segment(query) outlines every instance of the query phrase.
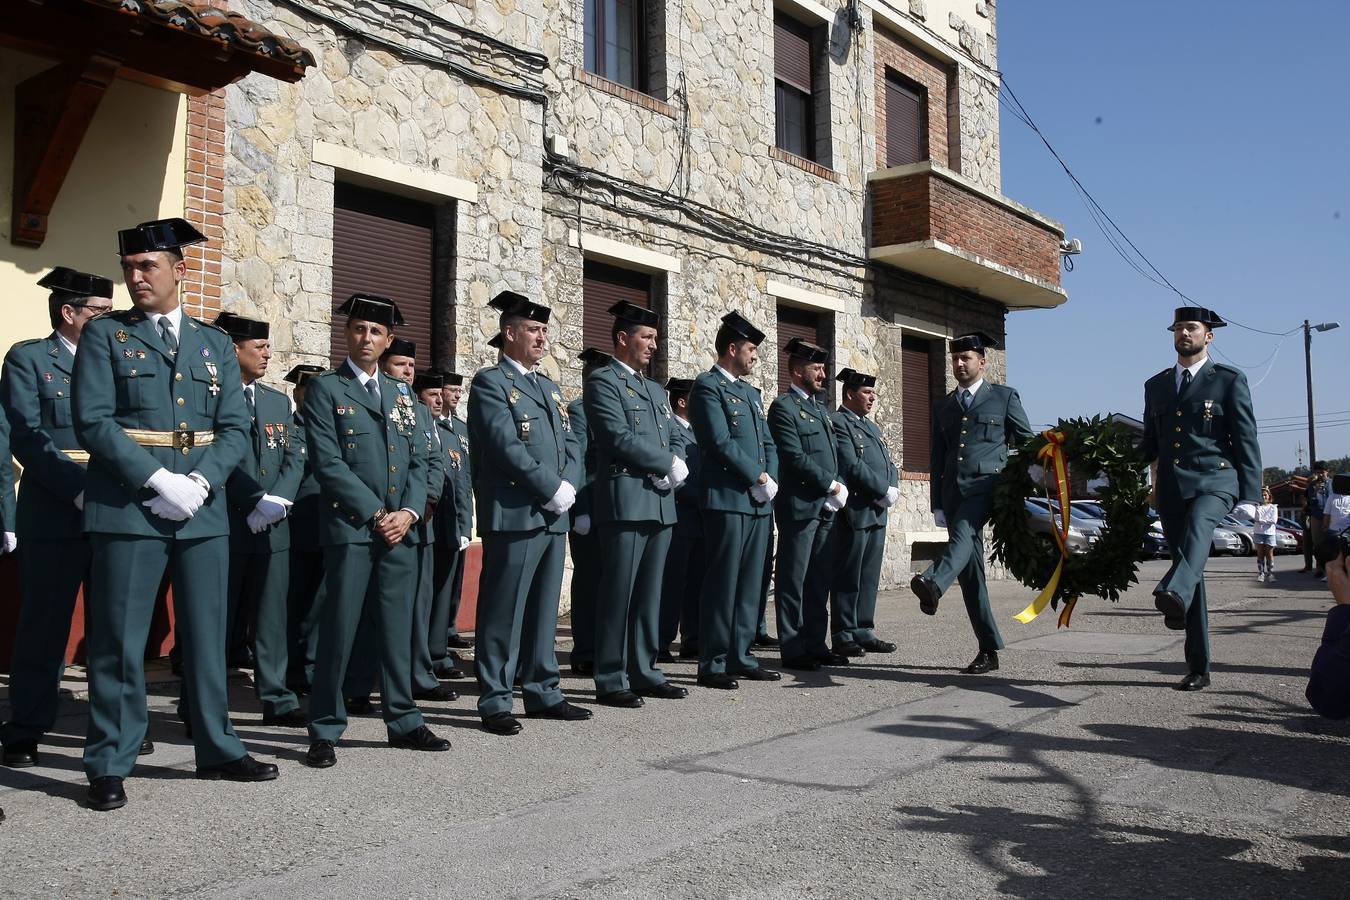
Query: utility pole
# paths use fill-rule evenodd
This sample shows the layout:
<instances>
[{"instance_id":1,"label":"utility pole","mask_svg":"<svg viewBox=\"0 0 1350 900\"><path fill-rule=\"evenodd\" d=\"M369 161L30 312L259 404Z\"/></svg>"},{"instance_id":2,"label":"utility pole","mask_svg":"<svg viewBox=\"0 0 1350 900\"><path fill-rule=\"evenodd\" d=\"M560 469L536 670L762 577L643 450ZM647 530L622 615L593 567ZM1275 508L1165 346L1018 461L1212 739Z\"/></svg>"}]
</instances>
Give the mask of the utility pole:
<instances>
[{"instance_id":1,"label":"utility pole","mask_svg":"<svg viewBox=\"0 0 1350 900\"><path fill-rule=\"evenodd\" d=\"M1305 342L1305 364L1307 403L1308 430L1310 462L1317 459L1316 452L1313 382L1311 366L1311 329L1309 320L1305 319L1303 323L1303 327Z\"/></svg>"}]
</instances>

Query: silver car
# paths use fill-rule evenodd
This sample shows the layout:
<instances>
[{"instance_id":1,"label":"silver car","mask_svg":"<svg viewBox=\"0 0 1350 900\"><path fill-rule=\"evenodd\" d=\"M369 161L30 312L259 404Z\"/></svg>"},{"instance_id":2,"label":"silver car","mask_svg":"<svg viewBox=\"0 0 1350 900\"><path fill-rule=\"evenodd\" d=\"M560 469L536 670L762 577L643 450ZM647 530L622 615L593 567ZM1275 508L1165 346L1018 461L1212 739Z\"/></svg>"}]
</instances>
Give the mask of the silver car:
<instances>
[{"instance_id":1,"label":"silver car","mask_svg":"<svg viewBox=\"0 0 1350 900\"><path fill-rule=\"evenodd\" d=\"M1233 532L1239 537L1242 547L1237 555L1248 556L1253 555L1255 546L1254 533L1255 522L1250 518L1235 511L1226 516L1221 521L1221 526ZM1280 553L1291 553L1296 551L1298 547L1298 541L1293 535L1277 529L1275 533L1275 552Z\"/></svg>"},{"instance_id":2,"label":"silver car","mask_svg":"<svg viewBox=\"0 0 1350 900\"><path fill-rule=\"evenodd\" d=\"M1099 538L1102 524L1100 520L1091 518L1071 508L1067 542L1069 551L1073 553L1085 553ZM1028 498L1025 502L1029 517L1029 527L1045 541L1053 544L1052 532L1056 527L1051 518L1049 501L1039 498Z\"/></svg>"}]
</instances>

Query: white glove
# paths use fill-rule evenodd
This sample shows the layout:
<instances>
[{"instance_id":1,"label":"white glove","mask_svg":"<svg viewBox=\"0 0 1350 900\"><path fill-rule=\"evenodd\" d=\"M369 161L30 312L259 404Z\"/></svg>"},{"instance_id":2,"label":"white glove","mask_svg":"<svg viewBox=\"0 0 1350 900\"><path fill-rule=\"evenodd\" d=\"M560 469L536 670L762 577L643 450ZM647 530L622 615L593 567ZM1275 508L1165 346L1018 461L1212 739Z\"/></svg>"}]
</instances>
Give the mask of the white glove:
<instances>
[{"instance_id":1,"label":"white glove","mask_svg":"<svg viewBox=\"0 0 1350 900\"><path fill-rule=\"evenodd\" d=\"M0 543L0 554L6 554L11 553L17 548L17 538L14 532L5 531L3 535L2 543Z\"/></svg>"},{"instance_id":2,"label":"white glove","mask_svg":"<svg viewBox=\"0 0 1350 900\"><path fill-rule=\"evenodd\" d=\"M263 514L266 518L268 525L275 524L287 515L292 502L281 497L264 493L254 510Z\"/></svg>"},{"instance_id":3,"label":"white glove","mask_svg":"<svg viewBox=\"0 0 1350 900\"><path fill-rule=\"evenodd\" d=\"M1037 484L1043 484L1045 479L1046 471L1041 465L1032 463L1028 468L1028 474L1032 481Z\"/></svg>"},{"instance_id":4,"label":"white glove","mask_svg":"<svg viewBox=\"0 0 1350 900\"><path fill-rule=\"evenodd\" d=\"M590 533L592 523L591 516L587 514L581 514L573 518L571 530L579 535L584 536Z\"/></svg>"},{"instance_id":5,"label":"white glove","mask_svg":"<svg viewBox=\"0 0 1350 900\"><path fill-rule=\"evenodd\" d=\"M246 523L252 534L258 534L268 527L269 523L266 514L256 508L246 516Z\"/></svg>"},{"instance_id":6,"label":"white glove","mask_svg":"<svg viewBox=\"0 0 1350 900\"><path fill-rule=\"evenodd\" d=\"M778 492L779 491L779 487L776 481L771 477L769 477L767 483L763 486L765 491L767 501L772 501Z\"/></svg>"},{"instance_id":7,"label":"white glove","mask_svg":"<svg viewBox=\"0 0 1350 900\"><path fill-rule=\"evenodd\" d=\"M162 496L157 496L143 503L153 514L170 521L178 522L185 521L192 515Z\"/></svg>"},{"instance_id":8,"label":"white glove","mask_svg":"<svg viewBox=\"0 0 1350 900\"><path fill-rule=\"evenodd\" d=\"M848 496L848 492L846 486L838 482L832 482L831 489L837 488L837 492L827 496L825 500L825 504L826 509L836 512L844 508L847 502Z\"/></svg>"},{"instance_id":9,"label":"white glove","mask_svg":"<svg viewBox=\"0 0 1350 900\"><path fill-rule=\"evenodd\" d=\"M934 520L937 527L943 528L947 527L947 522L944 511L940 509L933 511Z\"/></svg>"},{"instance_id":10,"label":"white glove","mask_svg":"<svg viewBox=\"0 0 1350 900\"><path fill-rule=\"evenodd\" d=\"M82 512L84 504L84 493L82 490L73 500L74 505L78 508L76 509Z\"/></svg>"},{"instance_id":11,"label":"white glove","mask_svg":"<svg viewBox=\"0 0 1350 900\"><path fill-rule=\"evenodd\" d=\"M1251 519L1255 520L1256 514L1256 506L1249 502L1244 502L1238 504L1235 508L1235 512L1241 513Z\"/></svg>"},{"instance_id":12,"label":"white glove","mask_svg":"<svg viewBox=\"0 0 1350 900\"><path fill-rule=\"evenodd\" d=\"M648 477L652 484L659 490L670 490L676 485L672 481L670 475L658 476L648 474Z\"/></svg>"},{"instance_id":13,"label":"white glove","mask_svg":"<svg viewBox=\"0 0 1350 900\"><path fill-rule=\"evenodd\" d=\"M771 501L778 491L778 487L775 481L770 476L764 484L756 483L750 487L749 492L752 498L759 502L766 503Z\"/></svg>"},{"instance_id":14,"label":"white glove","mask_svg":"<svg viewBox=\"0 0 1350 900\"><path fill-rule=\"evenodd\" d=\"M466 536L460 536L458 543L458 548L461 553L466 550L470 544L470 539Z\"/></svg>"},{"instance_id":15,"label":"white glove","mask_svg":"<svg viewBox=\"0 0 1350 900\"><path fill-rule=\"evenodd\" d=\"M899 495L899 491L897 487L893 486L888 486L886 494L882 501L884 508L890 508L898 501Z\"/></svg>"},{"instance_id":16,"label":"white glove","mask_svg":"<svg viewBox=\"0 0 1350 900\"><path fill-rule=\"evenodd\" d=\"M574 487L564 479L550 500L543 505L543 509L556 514L560 514L571 508L576 499L576 492Z\"/></svg>"},{"instance_id":17,"label":"white glove","mask_svg":"<svg viewBox=\"0 0 1350 900\"><path fill-rule=\"evenodd\" d=\"M198 511L207 499L208 492L198 481L186 475L170 473L167 469L160 468L147 480L146 485L159 494L161 498L178 509L184 515L175 521L181 521L191 517ZM143 504L149 506L150 502Z\"/></svg>"},{"instance_id":18,"label":"white glove","mask_svg":"<svg viewBox=\"0 0 1350 900\"><path fill-rule=\"evenodd\" d=\"M685 482L689 476L689 470L684 460L676 455L673 459L669 475L673 483L673 486L677 487Z\"/></svg>"}]
</instances>

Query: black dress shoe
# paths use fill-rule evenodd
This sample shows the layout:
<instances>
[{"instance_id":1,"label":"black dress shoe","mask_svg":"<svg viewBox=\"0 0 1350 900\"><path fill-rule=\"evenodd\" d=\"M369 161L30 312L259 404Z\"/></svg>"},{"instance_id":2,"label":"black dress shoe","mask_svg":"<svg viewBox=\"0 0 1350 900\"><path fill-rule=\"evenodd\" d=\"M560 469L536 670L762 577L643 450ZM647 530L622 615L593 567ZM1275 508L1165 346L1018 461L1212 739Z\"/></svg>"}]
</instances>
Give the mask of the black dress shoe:
<instances>
[{"instance_id":1,"label":"black dress shoe","mask_svg":"<svg viewBox=\"0 0 1350 900\"><path fill-rule=\"evenodd\" d=\"M138 756L147 756L153 754L155 750L155 746L151 740L145 739L141 744L138 750Z\"/></svg>"},{"instance_id":2,"label":"black dress shoe","mask_svg":"<svg viewBox=\"0 0 1350 900\"><path fill-rule=\"evenodd\" d=\"M297 707L282 713L270 714L263 714L262 724L266 726L301 728L307 725L307 716Z\"/></svg>"},{"instance_id":3,"label":"black dress shoe","mask_svg":"<svg viewBox=\"0 0 1350 900\"><path fill-rule=\"evenodd\" d=\"M682 643L678 656L681 659L698 659L700 655L698 644Z\"/></svg>"},{"instance_id":4,"label":"black dress shoe","mask_svg":"<svg viewBox=\"0 0 1350 900\"><path fill-rule=\"evenodd\" d=\"M334 766L336 762L334 743L326 740L317 740L312 742L306 754L305 761L306 765L315 768L326 768Z\"/></svg>"},{"instance_id":5,"label":"black dress shoe","mask_svg":"<svg viewBox=\"0 0 1350 900\"><path fill-rule=\"evenodd\" d=\"M874 639L859 642L860 646L869 653L886 654L897 651L897 644L875 638Z\"/></svg>"},{"instance_id":6,"label":"black dress shoe","mask_svg":"<svg viewBox=\"0 0 1350 900\"><path fill-rule=\"evenodd\" d=\"M88 791L88 804L91 809L99 811L107 811L123 807L128 802L123 786L123 778L115 776L102 776L92 779Z\"/></svg>"},{"instance_id":7,"label":"black dress shoe","mask_svg":"<svg viewBox=\"0 0 1350 900\"><path fill-rule=\"evenodd\" d=\"M483 727L492 734L506 736L518 734L522 729L521 723L509 712L499 712L487 716L482 719Z\"/></svg>"},{"instance_id":8,"label":"black dress shoe","mask_svg":"<svg viewBox=\"0 0 1350 900\"><path fill-rule=\"evenodd\" d=\"M818 671L821 666L819 661L811 657L793 657L782 659L781 664L783 668L800 671Z\"/></svg>"},{"instance_id":9,"label":"black dress shoe","mask_svg":"<svg viewBox=\"0 0 1350 900\"><path fill-rule=\"evenodd\" d=\"M344 699L344 705L346 710L349 715L372 715L374 712L373 704L369 697L353 697Z\"/></svg>"},{"instance_id":10,"label":"black dress shoe","mask_svg":"<svg viewBox=\"0 0 1350 900\"><path fill-rule=\"evenodd\" d=\"M435 677L441 680L458 680L468 677L466 672L453 665L444 665L435 669L433 673Z\"/></svg>"},{"instance_id":11,"label":"black dress shoe","mask_svg":"<svg viewBox=\"0 0 1350 900\"><path fill-rule=\"evenodd\" d=\"M834 645L833 653L849 658L856 658L866 656L867 650L860 643L854 642L845 642Z\"/></svg>"},{"instance_id":12,"label":"black dress shoe","mask_svg":"<svg viewBox=\"0 0 1350 900\"><path fill-rule=\"evenodd\" d=\"M1208 675L1202 673L1190 672L1175 686L1175 690L1188 692L1201 690L1201 689L1210 685L1210 679Z\"/></svg>"},{"instance_id":13,"label":"black dress shoe","mask_svg":"<svg viewBox=\"0 0 1350 900\"><path fill-rule=\"evenodd\" d=\"M846 666L850 664L849 658L841 653L832 651L815 657L816 661L822 666Z\"/></svg>"},{"instance_id":14,"label":"black dress shoe","mask_svg":"<svg viewBox=\"0 0 1350 900\"><path fill-rule=\"evenodd\" d=\"M781 679L781 675L778 671L762 667L758 667L737 673L737 677L745 680L756 681L777 681Z\"/></svg>"},{"instance_id":15,"label":"black dress shoe","mask_svg":"<svg viewBox=\"0 0 1350 900\"><path fill-rule=\"evenodd\" d=\"M24 741L5 745L3 755L3 762L6 767L13 768L26 768L38 765L39 759L36 741Z\"/></svg>"},{"instance_id":16,"label":"black dress shoe","mask_svg":"<svg viewBox=\"0 0 1350 900\"><path fill-rule=\"evenodd\" d=\"M962 671L966 674L981 674L1000 669L997 653L993 651L985 651L981 650L971 663Z\"/></svg>"},{"instance_id":17,"label":"black dress shoe","mask_svg":"<svg viewBox=\"0 0 1350 900\"><path fill-rule=\"evenodd\" d=\"M287 683L287 688L299 697L307 696L312 691L312 685L306 682L300 681Z\"/></svg>"},{"instance_id":18,"label":"black dress shoe","mask_svg":"<svg viewBox=\"0 0 1350 900\"><path fill-rule=\"evenodd\" d=\"M414 690L413 697L418 700L441 701L453 701L459 698L458 692L448 686L438 684L435 688L422 690Z\"/></svg>"},{"instance_id":19,"label":"black dress shoe","mask_svg":"<svg viewBox=\"0 0 1350 900\"><path fill-rule=\"evenodd\" d=\"M688 692L686 688L666 681L649 687L635 689L634 692L641 697L652 697L660 699L682 699L688 696Z\"/></svg>"},{"instance_id":20,"label":"black dress shoe","mask_svg":"<svg viewBox=\"0 0 1350 900\"><path fill-rule=\"evenodd\" d=\"M468 649L473 647L474 643L473 639L464 637L460 635L456 634L447 637L447 647L453 649Z\"/></svg>"},{"instance_id":21,"label":"black dress shoe","mask_svg":"<svg viewBox=\"0 0 1350 900\"><path fill-rule=\"evenodd\" d=\"M668 649L657 652L656 662L661 663L671 663L675 662L675 657Z\"/></svg>"},{"instance_id":22,"label":"black dress shoe","mask_svg":"<svg viewBox=\"0 0 1350 900\"><path fill-rule=\"evenodd\" d=\"M737 679L728 673L717 673L700 674L697 678L697 684L704 687L723 690L736 690L739 686Z\"/></svg>"},{"instance_id":23,"label":"black dress shoe","mask_svg":"<svg viewBox=\"0 0 1350 900\"><path fill-rule=\"evenodd\" d=\"M439 737L426 726L422 725L405 735L390 735L387 742L391 747L418 751L435 752L448 751L451 747L451 742L447 739Z\"/></svg>"},{"instance_id":24,"label":"black dress shoe","mask_svg":"<svg viewBox=\"0 0 1350 900\"><path fill-rule=\"evenodd\" d=\"M621 690L598 694L596 698L597 702L603 705L620 708L641 708L644 704L643 699L631 690L623 689Z\"/></svg>"},{"instance_id":25,"label":"black dress shoe","mask_svg":"<svg viewBox=\"0 0 1350 900\"><path fill-rule=\"evenodd\" d=\"M591 710L576 705L564 700L552 706L543 709L525 712L527 716L533 718L541 718L565 721L580 721L592 718L593 714Z\"/></svg>"},{"instance_id":26,"label":"black dress shoe","mask_svg":"<svg viewBox=\"0 0 1350 900\"><path fill-rule=\"evenodd\" d=\"M1184 628L1185 606L1179 594L1170 590L1161 590L1154 593L1155 608L1163 613L1165 620L1177 620L1182 622L1181 628ZM1173 627L1169 621L1168 628Z\"/></svg>"},{"instance_id":27,"label":"black dress shoe","mask_svg":"<svg viewBox=\"0 0 1350 900\"><path fill-rule=\"evenodd\" d=\"M762 635L755 638L752 642L752 647L759 648L776 648L780 646L780 642L778 638L770 635Z\"/></svg>"},{"instance_id":28,"label":"black dress shoe","mask_svg":"<svg viewBox=\"0 0 1350 900\"><path fill-rule=\"evenodd\" d=\"M198 779L217 780L221 779L240 782L258 782L276 779L279 771L277 765L261 762L246 754L239 759L219 765L197 768L196 775Z\"/></svg>"},{"instance_id":29,"label":"black dress shoe","mask_svg":"<svg viewBox=\"0 0 1350 900\"><path fill-rule=\"evenodd\" d=\"M916 574L911 580L910 585L912 592L920 599L920 611L927 615L935 615L939 604L940 595L935 584L921 574Z\"/></svg>"},{"instance_id":30,"label":"black dress shoe","mask_svg":"<svg viewBox=\"0 0 1350 900\"><path fill-rule=\"evenodd\" d=\"M577 661L571 663L570 670L573 675L580 677L590 677L594 675L594 662Z\"/></svg>"}]
</instances>

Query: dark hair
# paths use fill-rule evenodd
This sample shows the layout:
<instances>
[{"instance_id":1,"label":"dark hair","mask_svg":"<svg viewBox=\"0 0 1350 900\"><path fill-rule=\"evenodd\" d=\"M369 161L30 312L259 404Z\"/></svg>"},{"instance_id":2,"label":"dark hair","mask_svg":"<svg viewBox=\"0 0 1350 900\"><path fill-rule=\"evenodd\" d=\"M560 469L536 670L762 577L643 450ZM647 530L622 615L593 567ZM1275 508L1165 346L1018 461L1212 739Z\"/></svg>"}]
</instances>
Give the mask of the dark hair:
<instances>
[{"instance_id":1,"label":"dark hair","mask_svg":"<svg viewBox=\"0 0 1350 900\"><path fill-rule=\"evenodd\" d=\"M49 318L53 329L59 328L62 323L61 308L68 305L76 309L85 308L88 298L79 298L57 291L52 291L49 296Z\"/></svg>"},{"instance_id":2,"label":"dark hair","mask_svg":"<svg viewBox=\"0 0 1350 900\"><path fill-rule=\"evenodd\" d=\"M1313 471L1325 471L1329 469L1327 462L1323 460L1319 460L1314 462L1312 467Z\"/></svg>"},{"instance_id":3,"label":"dark hair","mask_svg":"<svg viewBox=\"0 0 1350 900\"><path fill-rule=\"evenodd\" d=\"M865 388L874 388L874 385L851 385L845 381L842 385L842 397L846 399L852 395Z\"/></svg>"},{"instance_id":4,"label":"dark hair","mask_svg":"<svg viewBox=\"0 0 1350 900\"><path fill-rule=\"evenodd\" d=\"M617 338L620 333L624 333L628 335L630 339L638 330L644 326L640 324L616 318L613 323L611 330L611 341L613 345L617 347Z\"/></svg>"},{"instance_id":5,"label":"dark hair","mask_svg":"<svg viewBox=\"0 0 1350 900\"><path fill-rule=\"evenodd\" d=\"M748 340L739 332L727 325L723 325L719 329L716 335L714 348L717 355L721 357L728 346L748 342Z\"/></svg>"},{"instance_id":6,"label":"dark hair","mask_svg":"<svg viewBox=\"0 0 1350 900\"><path fill-rule=\"evenodd\" d=\"M524 320L524 317L518 314L504 312L499 317L499 331L504 332L508 326L514 327Z\"/></svg>"},{"instance_id":7,"label":"dark hair","mask_svg":"<svg viewBox=\"0 0 1350 900\"><path fill-rule=\"evenodd\" d=\"M677 405L680 400L683 400L687 406L689 398L691 392L683 391L670 391L670 399L672 408Z\"/></svg>"}]
</instances>

